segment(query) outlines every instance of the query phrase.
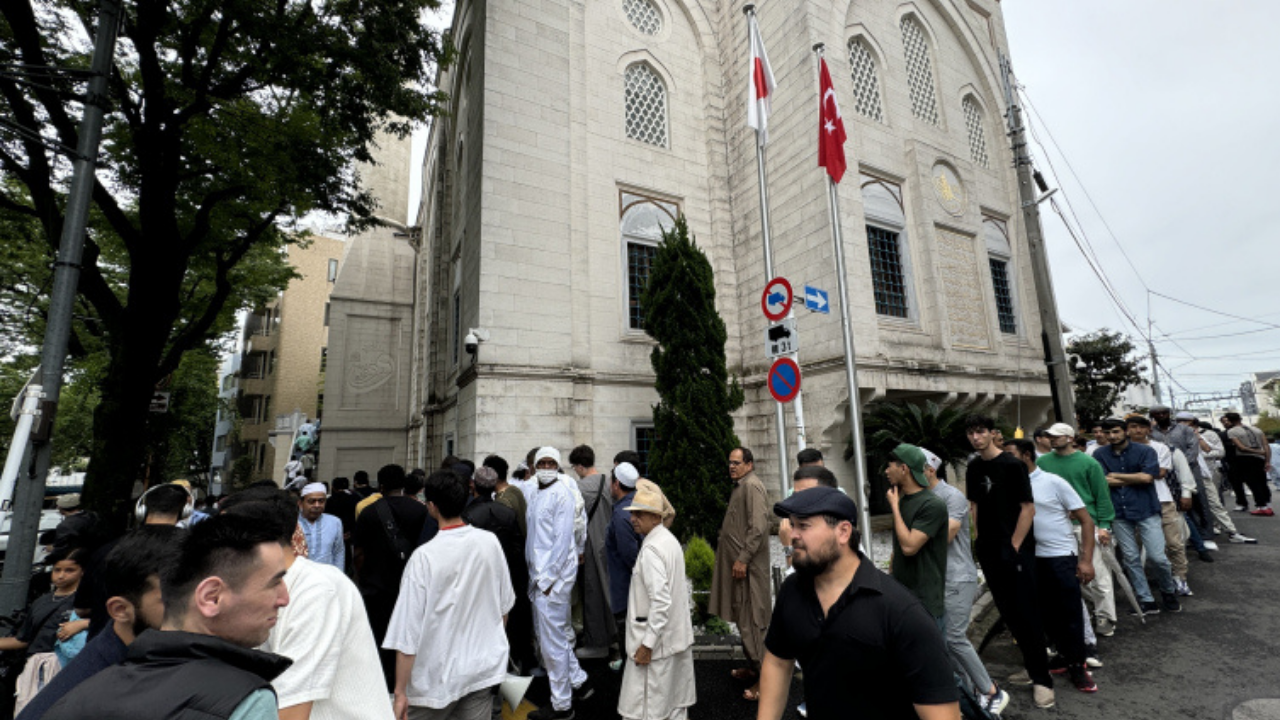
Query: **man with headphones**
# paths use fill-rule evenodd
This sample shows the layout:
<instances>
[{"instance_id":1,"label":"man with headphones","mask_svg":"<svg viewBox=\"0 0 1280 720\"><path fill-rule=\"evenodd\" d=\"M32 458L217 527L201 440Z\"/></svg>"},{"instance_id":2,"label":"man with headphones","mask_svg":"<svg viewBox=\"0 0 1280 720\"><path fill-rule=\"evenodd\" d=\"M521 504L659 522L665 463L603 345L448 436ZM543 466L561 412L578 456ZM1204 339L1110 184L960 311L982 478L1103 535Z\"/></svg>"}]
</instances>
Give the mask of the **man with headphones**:
<instances>
[{"instance_id":1,"label":"man with headphones","mask_svg":"<svg viewBox=\"0 0 1280 720\"><path fill-rule=\"evenodd\" d=\"M106 558L122 538L116 538L106 543L92 554L86 566L84 576L77 591L74 604L78 615L90 621L88 639L92 639L112 621L107 611ZM135 504L135 517L140 525L179 526L192 515L194 508L194 499L189 489L178 483L167 483L154 486L141 495Z\"/></svg>"}]
</instances>

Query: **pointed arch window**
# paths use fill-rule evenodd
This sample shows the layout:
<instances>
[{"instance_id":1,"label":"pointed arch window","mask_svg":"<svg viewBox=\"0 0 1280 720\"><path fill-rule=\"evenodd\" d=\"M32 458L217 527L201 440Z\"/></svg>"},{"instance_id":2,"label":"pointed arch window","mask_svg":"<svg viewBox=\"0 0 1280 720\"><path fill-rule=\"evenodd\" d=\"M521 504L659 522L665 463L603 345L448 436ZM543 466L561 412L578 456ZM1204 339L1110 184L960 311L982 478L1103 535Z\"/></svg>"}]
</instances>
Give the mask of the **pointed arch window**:
<instances>
[{"instance_id":1,"label":"pointed arch window","mask_svg":"<svg viewBox=\"0 0 1280 720\"><path fill-rule=\"evenodd\" d=\"M1006 223L1001 220L989 216L983 218L983 240L987 249L998 322L1002 334L1018 335L1016 296L1016 278L1012 261L1012 251Z\"/></svg>"},{"instance_id":2,"label":"pointed arch window","mask_svg":"<svg viewBox=\"0 0 1280 720\"><path fill-rule=\"evenodd\" d=\"M628 67L625 72L625 109L627 137L660 147L668 147L667 91L662 79L647 63L639 62Z\"/></svg>"},{"instance_id":3,"label":"pointed arch window","mask_svg":"<svg viewBox=\"0 0 1280 720\"><path fill-rule=\"evenodd\" d=\"M934 76L927 37L918 20L913 16L908 15L901 20L900 26L902 34L908 75L908 82L913 113L916 118L934 125L938 125L938 115L934 80Z\"/></svg>"},{"instance_id":4,"label":"pointed arch window","mask_svg":"<svg viewBox=\"0 0 1280 720\"><path fill-rule=\"evenodd\" d=\"M644 314L640 299L646 287L653 262L664 232L672 229L679 214L679 207L672 202L623 191L620 195L621 214L620 227L625 254L625 265L627 292L627 328L632 331L644 331Z\"/></svg>"},{"instance_id":5,"label":"pointed arch window","mask_svg":"<svg viewBox=\"0 0 1280 720\"><path fill-rule=\"evenodd\" d=\"M855 91L854 109L860 114L879 123L884 121L875 59L865 41L859 38L850 39L848 46L851 74Z\"/></svg>"},{"instance_id":6,"label":"pointed arch window","mask_svg":"<svg viewBox=\"0 0 1280 720\"><path fill-rule=\"evenodd\" d=\"M969 95L965 97L962 103L968 139L970 158L973 162L985 168L989 168L989 160L986 146L983 113L973 96Z\"/></svg>"}]
</instances>

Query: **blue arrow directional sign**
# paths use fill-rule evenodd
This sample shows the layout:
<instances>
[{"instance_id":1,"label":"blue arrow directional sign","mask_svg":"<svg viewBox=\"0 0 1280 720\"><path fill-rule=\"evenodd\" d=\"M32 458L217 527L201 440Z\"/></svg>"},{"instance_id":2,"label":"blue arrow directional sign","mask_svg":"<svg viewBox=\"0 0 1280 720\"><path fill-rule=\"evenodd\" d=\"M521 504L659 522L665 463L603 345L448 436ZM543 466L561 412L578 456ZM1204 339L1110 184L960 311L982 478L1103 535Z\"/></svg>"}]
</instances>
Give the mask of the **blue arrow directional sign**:
<instances>
[{"instance_id":1,"label":"blue arrow directional sign","mask_svg":"<svg viewBox=\"0 0 1280 720\"><path fill-rule=\"evenodd\" d=\"M829 305L828 292L815 287L805 285L804 292L805 307L811 311L827 314L830 310Z\"/></svg>"}]
</instances>

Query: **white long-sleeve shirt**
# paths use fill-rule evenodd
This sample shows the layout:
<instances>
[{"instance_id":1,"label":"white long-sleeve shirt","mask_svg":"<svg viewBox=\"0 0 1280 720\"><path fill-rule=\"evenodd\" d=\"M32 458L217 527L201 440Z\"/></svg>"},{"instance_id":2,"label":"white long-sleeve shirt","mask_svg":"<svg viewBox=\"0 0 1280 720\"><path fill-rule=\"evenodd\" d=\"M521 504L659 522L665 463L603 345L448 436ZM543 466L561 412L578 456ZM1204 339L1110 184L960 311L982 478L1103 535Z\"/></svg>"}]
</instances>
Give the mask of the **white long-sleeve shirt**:
<instances>
[{"instance_id":1,"label":"white long-sleeve shirt","mask_svg":"<svg viewBox=\"0 0 1280 720\"><path fill-rule=\"evenodd\" d=\"M562 474L559 480L546 487L539 487L536 493L532 493L527 512L528 535L526 545L526 557L530 574L530 594L564 586L570 586L576 577L579 545L576 540L575 518L577 514L575 494L569 486L575 484Z\"/></svg>"}]
</instances>

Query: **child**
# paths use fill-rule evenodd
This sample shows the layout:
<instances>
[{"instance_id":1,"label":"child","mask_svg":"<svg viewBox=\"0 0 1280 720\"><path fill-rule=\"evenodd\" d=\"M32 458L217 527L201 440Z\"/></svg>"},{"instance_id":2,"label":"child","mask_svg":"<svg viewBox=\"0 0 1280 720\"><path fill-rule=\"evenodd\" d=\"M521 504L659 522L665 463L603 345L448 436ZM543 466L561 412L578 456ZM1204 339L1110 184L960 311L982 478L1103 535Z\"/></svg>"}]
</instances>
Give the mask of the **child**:
<instances>
[{"instance_id":1,"label":"child","mask_svg":"<svg viewBox=\"0 0 1280 720\"><path fill-rule=\"evenodd\" d=\"M51 592L41 596L33 602L23 622L12 637L0 638L0 651L27 650L27 662L17 680L15 716L27 703L61 669L54 653L56 642L68 640L87 629L88 620L72 620L75 594L83 574L82 563L87 553L84 549L74 548L63 553L50 556L52 563Z\"/></svg>"}]
</instances>

